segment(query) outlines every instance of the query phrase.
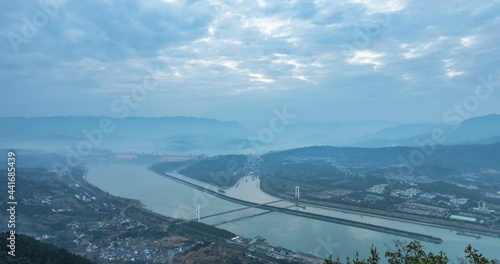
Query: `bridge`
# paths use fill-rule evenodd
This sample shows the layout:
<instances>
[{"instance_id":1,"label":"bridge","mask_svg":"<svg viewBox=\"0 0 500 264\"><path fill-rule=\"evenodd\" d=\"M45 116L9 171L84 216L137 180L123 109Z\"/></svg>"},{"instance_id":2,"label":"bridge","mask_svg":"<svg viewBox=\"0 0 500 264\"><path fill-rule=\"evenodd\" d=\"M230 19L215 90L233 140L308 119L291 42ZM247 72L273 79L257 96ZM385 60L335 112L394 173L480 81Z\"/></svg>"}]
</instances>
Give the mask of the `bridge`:
<instances>
[{"instance_id":1,"label":"bridge","mask_svg":"<svg viewBox=\"0 0 500 264\"><path fill-rule=\"evenodd\" d=\"M250 206L245 207L236 209L234 209L227 211L205 216L202 217L201 214L199 205L197 205L196 214L196 218L191 220L192 221L197 221L199 222L203 219L211 218L212 217L219 216L245 210L252 208L257 208L260 206L264 205L268 205L284 201L286 201L285 199L281 199L279 200L273 201L261 204L257 204ZM230 220L231 221L226 221L223 223L233 222L240 220L245 219L256 216L258 216L272 212L273 211L266 211L268 212L261 213L251 216L245 216ZM300 198L300 186L295 186L295 201L298 201ZM289 207L283 207L288 209L293 207L297 210L300 208L305 209L305 205L300 205L299 203L295 203L295 205L287 206ZM218 225L223 224L219 223Z\"/></svg>"},{"instance_id":2,"label":"bridge","mask_svg":"<svg viewBox=\"0 0 500 264\"><path fill-rule=\"evenodd\" d=\"M209 218L226 214L229 214L234 212L246 210L252 208L256 208L256 206L249 206L241 208L231 210L223 212L205 216L201 217L200 210L199 206L197 206L197 218L192 220L192 221L197 220L199 223L201 219L205 219ZM283 199L279 200L278 200L262 204L260 205L267 205L284 201Z\"/></svg>"},{"instance_id":3,"label":"bridge","mask_svg":"<svg viewBox=\"0 0 500 264\"><path fill-rule=\"evenodd\" d=\"M274 212L275 211L268 210L270 211L266 211L259 213L246 216L243 216L228 220L227 220L214 224L214 226L218 226L229 223L236 222L238 221L247 219L260 216ZM295 205L291 205L291 206L285 207L283 208L288 208L295 207Z\"/></svg>"},{"instance_id":4,"label":"bridge","mask_svg":"<svg viewBox=\"0 0 500 264\"><path fill-rule=\"evenodd\" d=\"M444 241L440 238L423 234L382 226L340 218L304 211L289 209L292 207L297 207L297 204L288 207L276 207L271 204L279 201L275 201L265 204L261 204L243 200L228 196L218 192L195 184L161 172L155 171L151 167L148 169L157 174L183 184L225 200L238 204L248 206L244 208L234 209L229 211L216 214L215 215L222 215L232 212L244 210L250 208L262 209L268 211L260 214L275 212L298 216L312 219L344 225L356 227L389 234L438 244ZM300 199L300 187L295 187L295 200ZM202 219L200 209L198 204L197 209L197 217L194 221ZM186 220L179 223L183 223L192 221L194 220ZM247 216L251 218L255 216ZM213 217L214 215L212 215L208 217Z\"/></svg>"}]
</instances>

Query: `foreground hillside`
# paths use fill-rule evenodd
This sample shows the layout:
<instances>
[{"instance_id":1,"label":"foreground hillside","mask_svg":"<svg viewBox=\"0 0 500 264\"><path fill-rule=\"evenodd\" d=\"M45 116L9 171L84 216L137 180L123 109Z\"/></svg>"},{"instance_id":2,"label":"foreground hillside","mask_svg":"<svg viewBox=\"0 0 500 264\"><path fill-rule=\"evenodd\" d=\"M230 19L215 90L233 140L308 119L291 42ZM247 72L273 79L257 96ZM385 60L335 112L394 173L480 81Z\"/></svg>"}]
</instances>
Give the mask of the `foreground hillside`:
<instances>
[{"instance_id":1,"label":"foreground hillside","mask_svg":"<svg viewBox=\"0 0 500 264\"><path fill-rule=\"evenodd\" d=\"M32 237L20 234L16 236L16 248L14 257L9 255L6 250L7 246L6 242L9 235L7 232L0 233L0 246L2 249L0 252L0 263L6 263L40 264L44 263L57 264L65 264L69 263L74 264L89 264L93 262L83 257L71 253L65 249L59 248L48 243L41 242Z\"/></svg>"}]
</instances>

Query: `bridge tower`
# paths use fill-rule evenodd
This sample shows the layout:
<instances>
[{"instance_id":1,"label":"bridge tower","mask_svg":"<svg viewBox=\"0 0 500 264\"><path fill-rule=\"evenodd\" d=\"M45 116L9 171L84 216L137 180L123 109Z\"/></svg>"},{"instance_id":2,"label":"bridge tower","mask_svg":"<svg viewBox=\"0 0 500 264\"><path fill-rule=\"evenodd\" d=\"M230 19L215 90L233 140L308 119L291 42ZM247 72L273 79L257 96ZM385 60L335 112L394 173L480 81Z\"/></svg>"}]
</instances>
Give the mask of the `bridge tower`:
<instances>
[{"instance_id":1,"label":"bridge tower","mask_svg":"<svg viewBox=\"0 0 500 264\"><path fill-rule=\"evenodd\" d=\"M295 186L295 199L299 200L300 198L300 188L299 186Z\"/></svg>"},{"instance_id":2,"label":"bridge tower","mask_svg":"<svg viewBox=\"0 0 500 264\"><path fill-rule=\"evenodd\" d=\"M197 222L200 222L200 206L198 203L196 209L196 214Z\"/></svg>"}]
</instances>

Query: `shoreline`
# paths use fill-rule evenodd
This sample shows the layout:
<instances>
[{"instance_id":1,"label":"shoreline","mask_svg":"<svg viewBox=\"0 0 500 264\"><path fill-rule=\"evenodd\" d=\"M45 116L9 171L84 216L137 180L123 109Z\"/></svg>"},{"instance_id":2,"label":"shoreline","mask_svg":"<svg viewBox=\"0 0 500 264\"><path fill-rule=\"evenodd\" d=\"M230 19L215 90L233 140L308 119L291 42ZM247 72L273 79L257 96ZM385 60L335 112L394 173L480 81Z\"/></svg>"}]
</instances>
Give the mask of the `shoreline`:
<instances>
[{"instance_id":1,"label":"shoreline","mask_svg":"<svg viewBox=\"0 0 500 264\"><path fill-rule=\"evenodd\" d=\"M87 178L88 167L84 167L85 171L81 178L87 184L98 190L103 193L112 197L116 199L123 199L121 200L129 201L129 203L134 203L133 205L149 212L157 216L159 216L163 218L171 218L170 216L164 215L153 211L149 208L141 201L137 199L128 198L115 195L112 194L102 189L90 182Z\"/></svg>"},{"instance_id":2,"label":"shoreline","mask_svg":"<svg viewBox=\"0 0 500 264\"><path fill-rule=\"evenodd\" d=\"M307 212L295 211L295 210L251 202L234 198L195 184L165 173L159 172L155 170L150 166L148 168L151 172L183 184L195 189L205 192L222 199L238 204L261 209L275 211L281 213L298 216L306 218L335 223L343 225L351 226L403 237L439 244L444 241L440 238L423 234L397 229L354 221L345 219L328 216Z\"/></svg>"},{"instance_id":3,"label":"shoreline","mask_svg":"<svg viewBox=\"0 0 500 264\"><path fill-rule=\"evenodd\" d=\"M90 190L93 192L99 192L113 199L124 202L129 202L129 206L134 206L139 208L137 209L143 210L162 219L171 224L177 224L186 222L190 222L193 220L187 219L176 218L156 212L149 208L143 203L137 199L128 198L114 195L104 190L90 182L87 177L88 167L84 167L85 169L84 174L77 178L81 179L81 182L77 181L73 179L74 182L81 184L88 184L91 188L95 188L97 190ZM294 252L294 256L300 259L308 258L309 259L313 259L321 262L325 259L320 256L316 256L308 253L300 252L295 252L291 250L287 249L292 252ZM232 243L230 239L218 237L212 234L206 234L217 239L225 241L230 244ZM200 223L207 226L211 226L218 229L231 233L235 236L237 235L226 229L220 228L215 225ZM283 247L274 245L267 242L266 243L274 247L284 248ZM186 226L184 227L186 228L200 231L199 230ZM160 174L155 171L151 169L153 173Z\"/></svg>"},{"instance_id":4,"label":"shoreline","mask_svg":"<svg viewBox=\"0 0 500 264\"><path fill-rule=\"evenodd\" d=\"M456 223L456 225L449 225L442 223L436 223L431 221L434 219L428 219L428 221L419 221L418 219L414 219L410 217L400 217L392 215L388 212L379 213L371 211L366 208L360 207L352 208L355 206L339 204L339 206L332 205L331 203L321 202L309 200L302 200L298 202L290 199L288 196L284 195L275 194L261 187L266 187L266 184L259 184L259 189L264 193L278 200L281 199L287 202L301 204L312 207L328 210L364 216L372 217L394 221L398 221L413 224L443 229L450 231L456 232L457 234L461 232L474 233L478 235L485 236L493 238L500 239L500 232L497 232L489 230L478 230L473 227L461 226L457 226L465 223ZM149 166L149 170L162 176L166 175L175 178L174 180L183 183L184 181L192 185L213 191L198 183L211 184L197 180L191 181L192 179L184 175L182 175L190 180L183 179L176 176L170 175L165 172L161 173L156 171ZM220 193L220 195L225 197L218 197L226 200L231 199L239 199ZM443 221L450 221L446 219L436 219ZM210 185L216 187L218 186ZM344 220L346 219L338 218Z\"/></svg>"},{"instance_id":5,"label":"shoreline","mask_svg":"<svg viewBox=\"0 0 500 264\"><path fill-rule=\"evenodd\" d=\"M400 221L408 223L421 225L439 228L457 232L470 232L494 238L500 239L500 232L496 232L492 230L478 230L471 227L460 227L456 226L430 222L426 221L421 221L414 219L399 217L391 215L389 212L379 213L370 211L369 209L361 207L356 207L351 205L335 204L330 203L311 200L306 199L305 201L298 202L298 203L309 206L314 207L341 212L373 217L395 221ZM268 190L262 189L262 183L259 187L263 192L274 197L278 199L283 199L290 202L295 202L290 200L288 196L284 195L274 194ZM444 219L439 220L446 221L450 220ZM458 226L460 223L457 223Z\"/></svg>"}]
</instances>

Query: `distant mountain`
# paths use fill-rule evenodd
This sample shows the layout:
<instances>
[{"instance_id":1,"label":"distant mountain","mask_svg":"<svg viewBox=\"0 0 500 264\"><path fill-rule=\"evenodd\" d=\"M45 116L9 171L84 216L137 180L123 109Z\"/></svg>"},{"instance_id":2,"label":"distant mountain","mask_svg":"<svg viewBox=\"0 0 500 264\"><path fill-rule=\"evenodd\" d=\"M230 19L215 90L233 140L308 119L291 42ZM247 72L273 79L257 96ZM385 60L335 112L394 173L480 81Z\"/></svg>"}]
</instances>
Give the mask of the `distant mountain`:
<instances>
[{"instance_id":1,"label":"distant mountain","mask_svg":"<svg viewBox=\"0 0 500 264\"><path fill-rule=\"evenodd\" d=\"M438 124L403 124L405 125L400 125L386 128L376 132L365 135L357 140L363 141L378 140L384 140L388 141L411 137L420 134L426 133L436 128L442 126Z\"/></svg>"},{"instance_id":2,"label":"distant mountain","mask_svg":"<svg viewBox=\"0 0 500 264\"><path fill-rule=\"evenodd\" d=\"M94 149L102 149L179 154L246 154L251 153L262 154L268 151L319 145L370 147L415 146L417 141L427 141L432 139L432 131L439 128L443 130L447 140L442 144L451 145L456 144L495 143L500 135L500 115L488 115L465 120L458 126L447 126L443 124L407 124L394 126L394 123L369 121L321 123L317 122L295 122L282 127L279 123L275 129L268 124L254 131L250 130L236 122L224 122L213 119L184 117L163 117L157 118L141 117L117 118L95 117L56 117L22 118L18 117L0 118L0 123L5 124L0 131L0 149L14 148L19 149L46 149L50 150L75 148L79 147L84 150L90 146Z\"/></svg>"},{"instance_id":3,"label":"distant mountain","mask_svg":"<svg viewBox=\"0 0 500 264\"><path fill-rule=\"evenodd\" d=\"M467 143L471 143L491 138L500 136L500 115L493 114L484 116L481 117L473 118L463 121L458 128L448 128L449 140L448 144Z\"/></svg>"},{"instance_id":4,"label":"distant mountain","mask_svg":"<svg viewBox=\"0 0 500 264\"><path fill-rule=\"evenodd\" d=\"M103 117L71 117L54 117L22 118L16 117L0 118L0 122L7 125L0 130L0 148L22 148L59 149L69 147L76 147L84 141L90 142L93 148L102 148L122 150L151 151L178 153L185 153L236 152L239 144L234 143L236 139L247 138L250 134L248 130L236 122L224 122L213 119L184 117L162 117L158 118L138 117L131 117L122 119Z\"/></svg>"},{"instance_id":5,"label":"distant mountain","mask_svg":"<svg viewBox=\"0 0 500 264\"><path fill-rule=\"evenodd\" d=\"M500 143L500 136L496 137L494 137L482 140L475 142L475 144L491 144Z\"/></svg>"},{"instance_id":6,"label":"distant mountain","mask_svg":"<svg viewBox=\"0 0 500 264\"><path fill-rule=\"evenodd\" d=\"M328 158L337 162L352 164L363 164L368 166L379 167L387 166L392 167L403 164L401 158L408 160L412 152L417 151L423 151L418 147L399 147L368 148L348 147L318 146L312 146L281 151L269 152L261 157L269 163L272 163L278 160L285 160L288 164L290 161L301 162L313 162L319 158ZM486 145L454 145L450 146L444 145L435 147L431 155L426 155L422 166L414 166L420 169L431 166L436 166L445 167L449 169L468 168L485 168L500 169L500 143Z\"/></svg>"},{"instance_id":7,"label":"distant mountain","mask_svg":"<svg viewBox=\"0 0 500 264\"><path fill-rule=\"evenodd\" d=\"M292 123L284 128L282 132L276 133L276 140L275 144L280 145L282 149L286 148L299 147L314 145L326 145L347 146L355 142L355 139L369 133L373 133L394 124L389 122L373 121L357 121L355 122L329 122L325 123L317 122L300 122Z\"/></svg>"},{"instance_id":8,"label":"distant mountain","mask_svg":"<svg viewBox=\"0 0 500 264\"><path fill-rule=\"evenodd\" d=\"M468 144L479 143L483 141L487 144L497 142L496 138L500 137L500 115L492 114L468 119L457 125L431 124L411 124L398 126L384 129L375 133L364 136L358 139L354 146L365 147L411 146L418 145L415 143L431 140L433 131L441 128L446 139L442 144L448 145L463 144Z\"/></svg>"}]
</instances>

